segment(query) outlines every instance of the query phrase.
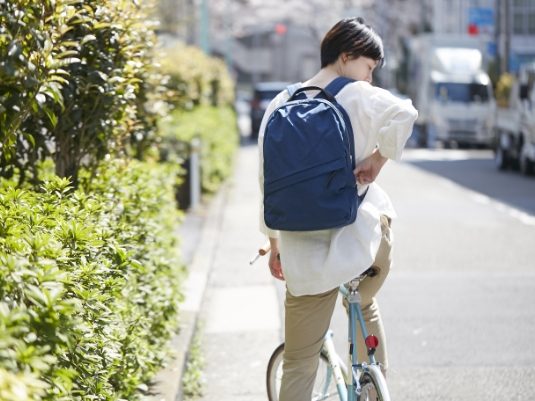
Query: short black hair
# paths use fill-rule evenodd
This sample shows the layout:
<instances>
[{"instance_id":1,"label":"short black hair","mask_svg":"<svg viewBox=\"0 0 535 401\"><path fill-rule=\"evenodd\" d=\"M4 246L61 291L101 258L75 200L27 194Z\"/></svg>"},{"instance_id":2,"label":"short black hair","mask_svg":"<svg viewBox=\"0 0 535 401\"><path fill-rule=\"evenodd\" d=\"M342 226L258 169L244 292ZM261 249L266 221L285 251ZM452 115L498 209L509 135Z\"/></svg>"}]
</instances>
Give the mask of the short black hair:
<instances>
[{"instance_id":1,"label":"short black hair","mask_svg":"<svg viewBox=\"0 0 535 401\"><path fill-rule=\"evenodd\" d=\"M336 62L341 54L346 53L349 57L354 58L361 56L367 57L377 61L380 68L384 63L384 52L382 40L378 34L368 25L365 23L363 18L357 17L343 19L334 25L327 33L323 39L321 45L321 69Z\"/></svg>"}]
</instances>

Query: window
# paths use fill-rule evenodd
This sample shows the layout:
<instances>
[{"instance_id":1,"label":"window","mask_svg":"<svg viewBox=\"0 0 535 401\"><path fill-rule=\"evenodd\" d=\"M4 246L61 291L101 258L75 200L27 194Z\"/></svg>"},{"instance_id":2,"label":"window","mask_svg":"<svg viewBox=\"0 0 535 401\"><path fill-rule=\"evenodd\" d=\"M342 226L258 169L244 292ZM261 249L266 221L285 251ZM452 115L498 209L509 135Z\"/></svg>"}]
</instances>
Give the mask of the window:
<instances>
[{"instance_id":1,"label":"window","mask_svg":"<svg viewBox=\"0 0 535 401\"><path fill-rule=\"evenodd\" d=\"M533 35L535 35L535 12L532 11L528 16L528 34Z\"/></svg>"},{"instance_id":2,"label":"window","mask_svg":"<svg viewBox=\"0 0 535 401\"><path fill-rule=\"evenodd\" d=\"M470 84L442 82L435 84L435 98L443 101L460 102L466 103L473 102L485 102L489 100L489 94L488 87L485 85L473 83Z\"/></svg>"},{"instance_id":3,"label":"window","mask_svg":"<svg viewBox=\"0 0 535 401\"><path fill-rule=\"evenodd\" d=\"M513 0L512 3L511 11L512 33L520 35L535 35L535 2L532 0Z\"/></svg>"},{"instance_id":4,"label":"window","mask_svg":"<svg viewBox=\"0 0 535 401\"><path fill-rule=\"evenodd\" d=\"M516 34L524 34L525 30L524 18L524 14L523 14L519 12L515 12L513 15L512 28L513 33Z\"/></svg>"},{"instance_id":5,"label":"window","mask_svg":"<svg viewBox=\"0 0 535 401\"><path fill-rule=\"evenodd\" d=\"M518 8L529 8L529 7L531 4L531 0L513 0L513 7Z\"/></svg>"}]
</instances>

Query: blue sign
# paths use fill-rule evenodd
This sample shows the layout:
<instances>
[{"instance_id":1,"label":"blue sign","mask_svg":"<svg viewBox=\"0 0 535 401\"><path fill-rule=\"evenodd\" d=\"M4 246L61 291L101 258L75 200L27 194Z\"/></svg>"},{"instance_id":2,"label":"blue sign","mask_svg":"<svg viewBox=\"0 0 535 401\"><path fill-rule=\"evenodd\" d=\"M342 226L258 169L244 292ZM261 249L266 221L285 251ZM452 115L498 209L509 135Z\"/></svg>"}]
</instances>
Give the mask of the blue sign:
<instances>
[{"instance_id":1,"label":"blue sign","mask_svg":"<svg viewBox=\"0 0 535 401\"><path fill-rule=\"evenodd\" d=\"M468 11L468 16L469 24L474 24L480 27L483 26L494 26L495 22L494 9L489 7L471 7Z\"/></svg>"},{"instance_id":2,"label":"blue sign","mask_svg":"<svg viewBox=\"0 0 535 401\"><path fill-rule=\"evenodd\" d=\"M487 45L487 52L488 56L493 57L495 57L497 54L497 47L495 42L488 42Z\"/></svg>"},{"instance_id":3,"label":"blue sign","mask_svg":"<svg viewBox=\"0 0 535 401\"><path fill-rule=\"evenodd\" d=\"M512 72L518 72L520 64L520 62L519 58L515 53L511 53L509 57L509 70Z\"/></svg>"}]
</instances>

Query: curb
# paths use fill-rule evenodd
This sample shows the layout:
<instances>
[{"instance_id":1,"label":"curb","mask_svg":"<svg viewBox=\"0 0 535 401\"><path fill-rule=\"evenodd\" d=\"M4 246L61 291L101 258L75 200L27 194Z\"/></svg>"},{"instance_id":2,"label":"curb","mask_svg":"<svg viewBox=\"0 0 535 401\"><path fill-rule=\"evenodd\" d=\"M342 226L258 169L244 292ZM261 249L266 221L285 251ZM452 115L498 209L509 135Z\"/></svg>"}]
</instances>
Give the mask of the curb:
<instances>
[{"instance_id":1,"label":"curb","mask_svg":"<svg viewBox=\"0 0 535 401\"><path fill-rule=\"evenodd\" d=\"M182 379L191 343L195 333L198 317L217 245L217 240L220 230L224 208L226 204L228 191L228 184L224 184L211 200L206 209L198 210L188 213L201 214L203 222L200 230L200 234L197 242L190 245L195 247L191 262L188 267L188 276L183 286L184 300L180 307L179 317L180 321L179 333L171 339L169 345L172 351L172 355L162 370L153 378L151 387L149 391L150 395L145 397L145 401L182 401Z\"/></svg>"}]
</instances>

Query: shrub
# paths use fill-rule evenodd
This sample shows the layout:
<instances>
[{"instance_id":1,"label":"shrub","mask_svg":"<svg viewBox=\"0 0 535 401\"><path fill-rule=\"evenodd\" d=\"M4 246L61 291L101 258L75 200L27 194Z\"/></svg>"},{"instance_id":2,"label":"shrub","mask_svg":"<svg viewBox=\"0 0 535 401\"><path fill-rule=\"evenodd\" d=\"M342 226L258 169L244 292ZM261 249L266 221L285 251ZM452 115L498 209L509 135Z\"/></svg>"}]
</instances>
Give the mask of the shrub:
<instances>
[{"instance_id":1,"label":"shrub","mask_svg":"<svg viewBox=\"0 0 535 401\"><path fill-rule=\"evenodd\" d=\"M167 96L172 113L159 122L160 152L164 159L171 159L183 165L188 162L191 140L196 137L201 140L201 148L202 190L207 193L215 192L221 183L231 173L233 157L238 143L238 133L236 115L234 111L234 89L233 82L223 61L206 55L199 48L178 44L173 47L166 49L162 61L162 70L169 79L165 84L168 89ZM177 198L180 204L188 204L185 194L190 193L186 187L189 183L185 181L184 186L178 188Z\"/></svg>"},{"instance_id":2,"label":"shrub","mask_svg":"<svg viewBox=\"0 0 535 401\"><path fill-rule=\"evenodd\" d=\"M156 125L154 116L158 111L153 105L159 101L158 82L162 80L154 66L154 51L155 37L152 24L146 17L147 0L141 8L132 0L61 0L51 1L12 0L0 2L0 60L0 127L1 137L0 174L7 178L16 173L24 180L27 172L32 172L34 181L38 183L36 163L49 155L54 158L57 175L72 178L73 185L77 187L78 171L83 166L96 166L106 155L126 152L129 142L136 144L136 153L140 154Z\"/></svg>"},{"instance_id":3,"label":"shrub","mask_svg":"<svg viewBox=\"0 0 535 401\"><path fill-rule=\"evenodd\" d=\"M195 136L201 140L201 154L202 186L203 190L208 193L215 192L223 180L228 177L232 170L234 155L239 141L239 137L235 111L229 107L215 107L206 105L197 107L190 111L182 110L176 110L167 118L160 122L160 133L163 141L162 146L166 153L170 153L175 156L175 161L182 162L187 159L189 150L187 146Z\"/></svg>"},{"instance_id":4,"label":"shrub","mask_svg":"<svg viewBox=\"0 0 535 401\"><path fill-rule=\"evenodd\" d=\"M199 105L226 106L232 106L234 101L234 87L233 82L223 61L214 57L209 57L196 47L178 44L172 48L166 49L162 61L162 70L170 78L166 85L170 92L170 102L173 107L181 109L191 109Z\"/></svg>"},{"instance_id":5,"label":"shrub","mask_svg":"<svg viewBox=\"0 0 535 401\"><path fill-rule=\"evenodd\" d=\"M118 160L115 155L142 158L154 138L164 96L164 79L156 67L152 24L145 19L148 0L140 7L135 0L12 0L0 2L0 177L0 295L0 399L21 401L136 400L165 356L167 341L176 327L183 269L176 256L174 189L179 178L177 164ZM232 83L222 62L189 50L185 52L167 91L176 101L170 123L163 121L161 127L170 143L186 143L198 134L203 142L203 188L212 192L229 173L237 138L236 117L230 106L233 96ZM201 64L200 68L187 62L193 54ZM178 160L188 156L183 151L175 151ZM191 78L185 73L195 68ZM53 168L42 167L49 162Z\"/></svg>"},{"instance_id":6,"label":"shrub","mask_svg":"<svg viewBox=\"0 0 535 401\"><path fill-rule=\"evenodd\" d=\"M43 152L47 152L46 143L46 135L39 130L43 125L43 117L49 115L50 124L54 122L55 117L45 104L47 95L50 101L62 105L61 90L67 74L64 67L77 61L73 56L73 44L64 42L61 38L65 19L56 12L56 5L51 1L38 2L29 0L14 0L0 3L0 169L0 173L5 177L11 177L17 167L22 180L25 176L25 168L32 169L36 175L34 164ZM63 16L68 15L72 7L67 7Z\"/></svg>"},{"instance_id":7,"label":"shrub","mask_svg":"<svg viewBox=\"0 0 535 401\"><path fill-rule=\"evenodd\" d=\"M71 400L135 400L164 357L166 343L176 326L177 307L180 297L179 285L183 270L177 260L174 227L177 221L173 193L175 172L167 166L158 166L137 162L105 162L91 184L87 175L81 175L81 187L73 192L68 180L56 177L47 181L40 192L17 188L15 184L4 180L0 184L0 331L0 393L2 400L66 401Z\"/></svg>"}]
</instances>

